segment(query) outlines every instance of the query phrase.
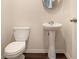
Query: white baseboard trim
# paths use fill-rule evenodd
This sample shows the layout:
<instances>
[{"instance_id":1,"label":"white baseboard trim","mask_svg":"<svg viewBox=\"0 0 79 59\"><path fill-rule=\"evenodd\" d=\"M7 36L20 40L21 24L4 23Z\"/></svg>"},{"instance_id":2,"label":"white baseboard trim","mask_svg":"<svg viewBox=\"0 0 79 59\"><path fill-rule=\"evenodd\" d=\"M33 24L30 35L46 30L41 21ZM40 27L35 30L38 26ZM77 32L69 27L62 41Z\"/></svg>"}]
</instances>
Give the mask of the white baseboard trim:
<instances>
[{"instance_id":1,"label":"white baseboard trim","mask_svg":"<svg viewBox=\"0 0 79 59\"><path fill-rule=\"evenodd\" d=\"M28 49L27 48L26 53L48 53L48 49ZM56 50L56 53L65 53L65 51L63 50Z\"/></svg>"},{"instance_id":2,"label":"white baseboard trim","mask_svg":"<svg viewBox=\"0 0 79 59\"><path fill-rule=\"evenodd\" d=\"M65 53L65 50L58 50L60 49L56 50L56 53Z\"/></svg>"},{"instance_id":3,"label":"white baseboard trim","mask_svg":"<svg viewBox=\"0 0 79 59\"><path fill-rule=\"evenodd\" d=\"M72 57L67 53L65 53L65 55L67 58L68 59L72 59Z\"/></svg>"},{"instance_id":4,"label":"white baseboard trim","mask_svg":"<svg viewBox=\"0 0 79 59\"><path fill-rule=\"evenodd\" d=\"M27 48L26 53L47 53L48 50L46 49L28 49Z\"/></svg>"}]
</instances>

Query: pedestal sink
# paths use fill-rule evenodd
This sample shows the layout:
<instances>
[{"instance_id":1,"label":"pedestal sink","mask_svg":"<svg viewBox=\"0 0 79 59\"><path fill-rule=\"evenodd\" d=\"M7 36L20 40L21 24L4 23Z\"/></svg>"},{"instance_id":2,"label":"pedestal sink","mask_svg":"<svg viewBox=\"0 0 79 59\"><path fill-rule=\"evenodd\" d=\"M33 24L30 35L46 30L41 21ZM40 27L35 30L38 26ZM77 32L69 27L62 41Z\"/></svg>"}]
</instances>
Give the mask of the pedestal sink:
<instances>
[{"instance_id":1,"label":"pedestal sink","mask_svg":"<svg viewBox=\"0 0 79 59\"><path fill-rule=\"evenodd\" d=\"M56 30L59 30L62 26L62 24L58 23L53 22L55 23L51 24L49 23L45 23L44 22L43 27L46 32L47 30L49 34L49 46L48 55L49 59L56 59L55 46L55 34Z\"/></svg>"}]
</instances>

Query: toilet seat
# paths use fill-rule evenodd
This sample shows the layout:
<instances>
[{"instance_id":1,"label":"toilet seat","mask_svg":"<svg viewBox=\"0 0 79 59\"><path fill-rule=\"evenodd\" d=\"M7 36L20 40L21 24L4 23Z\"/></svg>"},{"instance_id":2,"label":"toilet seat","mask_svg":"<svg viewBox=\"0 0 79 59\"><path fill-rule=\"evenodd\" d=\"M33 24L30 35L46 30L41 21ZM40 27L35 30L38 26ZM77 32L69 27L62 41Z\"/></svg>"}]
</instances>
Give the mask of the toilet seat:
<instances>
[{"instance_id":1,"label":"toilet seat","mask_svg":"<svg viewBox=\"0 0 79 59\"><path fill-rule=\"evenodd\" d=\"M15 41L17 42L13 42L7 45L7 47L5 49L5 56L10 56L8 55L12 56L10 55L15 55L19 53L24 51L25 49L25 42L19 42Z\"/></svg>"}]
</instances>

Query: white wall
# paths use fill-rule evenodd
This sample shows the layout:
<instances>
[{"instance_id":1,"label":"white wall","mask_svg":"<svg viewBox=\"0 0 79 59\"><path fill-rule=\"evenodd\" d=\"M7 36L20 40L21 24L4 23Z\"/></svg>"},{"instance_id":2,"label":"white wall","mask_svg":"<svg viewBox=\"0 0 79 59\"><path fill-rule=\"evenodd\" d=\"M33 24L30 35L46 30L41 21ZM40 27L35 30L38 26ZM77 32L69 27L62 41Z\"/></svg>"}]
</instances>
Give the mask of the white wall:
<instances>
[{"instance_id":1,"label":"white wall","mask_svg":"<svg viewBox=\"0 0 79 59\"><path fill-rule=\"evenodd\" d=\"M71 26L72 26L70 22L70 18L74 16L75 15L71 15L77 12L73 12L73 6L72 6L74 1L76 0L63 0L62 6L58 7L56 10L52 10L52 12L51 12L46 9L44 9L42 2L42 0L6 0L8 1L4 0L3 1L3 8L1 9L3 9L2 13L3 11L2 15L3 13L2 20L2 41L5 43L8 39L8 42L10 38L9 34L10 35L12 31L11 32L11 28L12 24L14 26L30 26L31 28L31 32L29 41L28 46L27 48L28 52L44 52L44 50L48 49L48 40L47 36L44 36L44 33L42 25L45 22L47 22L51 20L52 18L55 21L60 23L64 25L63 26L60 31L57 31L56 36L57 34L56 39L56 50L59 52L64 52L64 51L70 56L72 56L72 50L71 52L72 48L71 50L72 46L72 37L71 33L72 35ZM7 8L4 8L5 7ZM5 28L7 29L4 29Z\"/></svg>"},{"instance_id":2,"label":"white wall","mask_svg":"<svg viewBox=\"0 0 79 59\"><path fill-rule=\"evenodd\" d=\"M56 42L56 49L58 52L62 52L65 51L71 58L72 56L72 23L70 23L70 19L75 16L76 16L76 9L75 11L76 5L76 1L74 0L63 0L62 6L58 7L56 10L52 10L52 12L51 12L43 7L42 0L30 0L32 1L28 0L30 1L22 0L14 0L13 5L14 6L13 9L13 14L14 12L13 17L13 26L30 26L31 28L31 32L30 39L29 41L27 50L30 52L30 51L33 52L38 52L40 48L40 51L44 51L43 50L48 48L48 42L47 44L48 40L47 42L48 39L45 39L48 37L44 38L43 32L44 34L42 24L45 22L47 22L51 20L52 19L57 22L62 23L63 25L62 29L59 31L57 31Z\"/></svg>"},{"instance_id":3,"label":"white wall","mask_svg":"<svg viewBox=\"0 0 79 59\"><path fill-rule=\"evenodd\" d=\"M2 0L1 3L2 1L1 7L2 5L1 10L2 10L1 15L1 50L2 54L1 52L2 58L3 56L4 51L3 53L4 49L4 48L10 41L11 43L12 31L12 8L11 1L9 0Z\"/></svg>"},{"instance_id":4,"label":"white wall","mask_svg":"<svg viewBox=\"0 0 79 59\"><path fill-rule=\"evenodd\" d=\"M49 39L44 39L43 30L42 24L45 22L47 22L51 20L51 16L52 18L53 16L52 20L53 18L54 20L63 24L62 31L60 32L59 30L58 32L56 40L56 47L57 51L60 50L60 51L64 51L65 49L64 40L65 40L62 33L64 28L65 28L64 25L64 21L66 21L66 17L67 17L69 13L67 12L68 13L67 15L65 11L67 11L66 8L64 10L64 5L66 4L63 4L63 7L59 8L59 10L57 10L57 13L54 9L55 13L51 12L53 13L48 12L48 10L45 10L42 3L42 0L27 0L29 1L25 0L14 0L13 9L13 14L14 12L13 17L13 26L30 26L31 28L31 33L28 45L28 51L29 49L32 50L36 49L34 50L38 49L37 50L41 49L39 50L44 49L42 50L47 49L48 49L48 41L47 40Z\"/></svg>"},{"instance_id":5,"label":"white wall","mask_svg":"<svg viewBox=\"0 0 79 59\"><path fill-rule=\"evenodd\" d=\"M68 39L67 37L66 44L66 54L68 58L69 59L76 59L77 58L76 55L77 57L76 50L77 52L76 48L77 50L76 45L76 40L77 42L76 37L76 23L70 22L66 23L70 26L66 27L68 28L67 35ZM70 10L70 16L71 18L70 19L74 17L77 18L77 9L76 11L77 7L77 0L69 0L71 1L70 4L70 8L71 12Z\"/></svg>"}]
</instances>

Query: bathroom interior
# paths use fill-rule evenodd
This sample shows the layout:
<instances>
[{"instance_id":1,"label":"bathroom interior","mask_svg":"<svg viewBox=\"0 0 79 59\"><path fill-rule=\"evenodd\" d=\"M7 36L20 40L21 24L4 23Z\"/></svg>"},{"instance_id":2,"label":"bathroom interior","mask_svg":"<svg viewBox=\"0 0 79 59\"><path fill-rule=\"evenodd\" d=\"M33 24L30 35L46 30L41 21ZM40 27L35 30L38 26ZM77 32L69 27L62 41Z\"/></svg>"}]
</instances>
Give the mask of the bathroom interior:
<instances>
[{"instance_id":1,"label":"bathroom interior","mask_svg":"<svg viewBox=\"0 0 79 59\"><path fill-rule=\"evenodd\" d=\"M77 5L76 7L77 1L75 0L1 0L1 59L77 59L76 42L76 32L77 12Z\"/></svg>"}]
</instances>

